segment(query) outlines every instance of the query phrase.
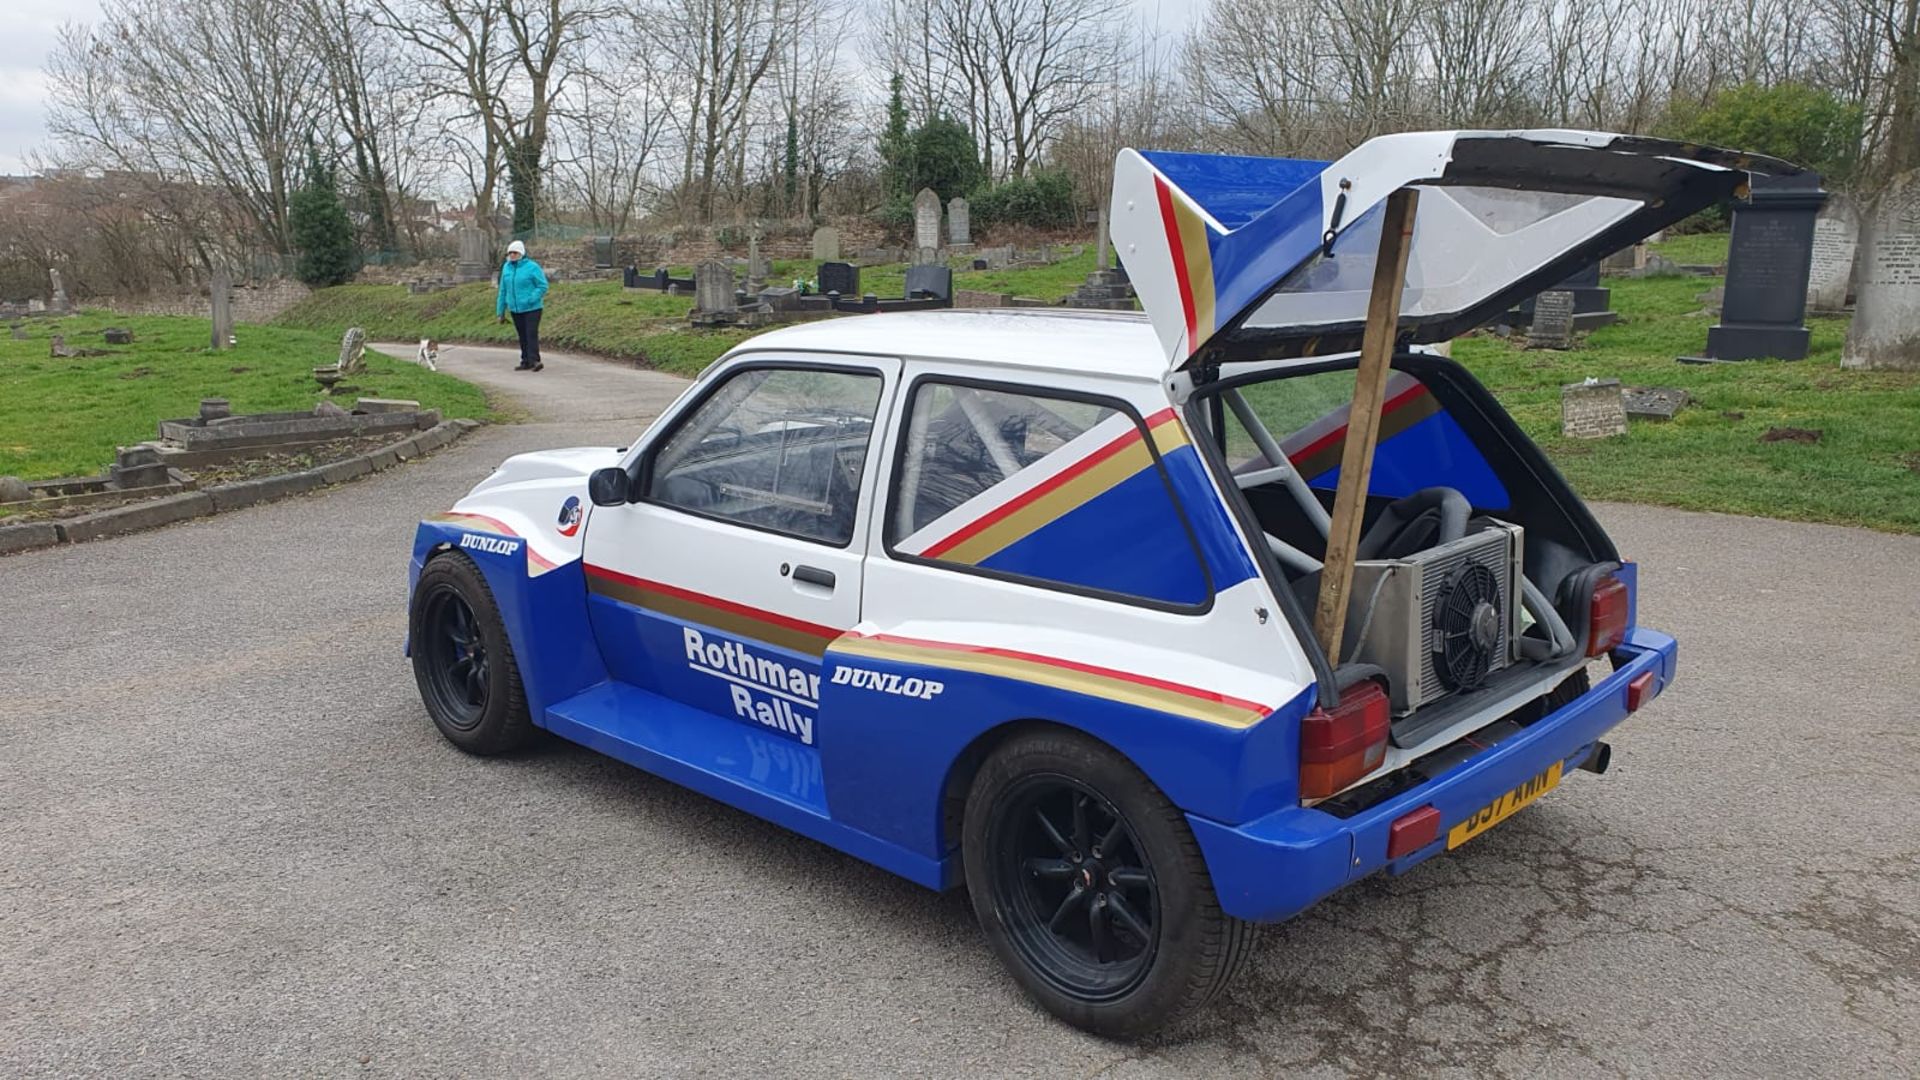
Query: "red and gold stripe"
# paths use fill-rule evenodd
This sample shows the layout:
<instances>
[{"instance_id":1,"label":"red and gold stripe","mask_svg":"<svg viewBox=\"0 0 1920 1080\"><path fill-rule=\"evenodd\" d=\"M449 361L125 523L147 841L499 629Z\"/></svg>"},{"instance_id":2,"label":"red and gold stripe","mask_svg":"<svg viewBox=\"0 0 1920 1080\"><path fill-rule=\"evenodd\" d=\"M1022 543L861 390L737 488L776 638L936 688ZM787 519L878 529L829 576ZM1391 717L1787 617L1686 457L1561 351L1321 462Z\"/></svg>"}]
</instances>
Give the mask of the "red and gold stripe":
<instances>
[{"instance_id":1,"label":"red and gold stripe","mask_svg":"<svg viewBox=\"0 0 1920 1080\"><path fill-rule=\"evenodd\" d=\"M625 574L605 567L588 564L584 566L589 591L672 618L708 626L726 633L774 645L817 658L842 631L694 591Z\"/></svg>"},{"instance_id":2,"label":"red and gold stripe","mask_svg":"<svg viewBox=\"0 0 1920 1080\"><path fill-rule=\"evenodd\" d=\"M832 647L837 654L976 673L1022 681L1235 728L1245 728L1268 716L1274 709L1259 703L1200 688L1130 672L1016 650L881 634L843 637Z\"/></svg>"},{"instance_id":3,"label":"red and gold stripe","mask_svg":"<svg viewBox=\"0 0 1920 1080\"><path fill-rule=\"evenodd\" d=\"M529 564L530 576L537 576L555 568L557 564L541 555L517 532L499 520L489 516L467 512L450 511L430 517L429 521L458 525L522 540Z\"/></svg>"},{"instance_id":4,"label":"red and gold stripe","mask_svg":"<svg viewBox=\"0 0 1920 1080\"><path fill-rule=\"evenodd\" d=\"M1128 430L1056 474L989 511L920 551L923 557L975 565L1023 539L1153 465L1153 456L1139 425L1131 425ZM1169 408L1148 418L1146 426L1154 447L1163 455L1188 442L1174 409Z\"/></svg>"},{"instance_id":5,"label":"red and gold stripe","mask_svg":"<svg viewBox=\"0 0 1920 1080\"><path fill-rule=\"evenodd\" d=\"M1215 330L1215 287L1206 225L1197 212L1187 204L1183 196L1177 196L1164 178L1156 175L1154 183L1186 326L1186 352L1192 354Z\"/></svg>"},{"instance_id":6,"label":"red and gold stripe","mask_svg":"<svg viewBox=\"0 0 1920 1080\"><path fill-rule=\"evenodd\" d=\"M1378 441L1384 442L1419 422L1441 411L1439 403L1423 384L1416 382L1383 402ZM1287 455L1302 477L1312 479L1340 465L1349 425L1343 422Z\"/></svg>"}]
</instances>

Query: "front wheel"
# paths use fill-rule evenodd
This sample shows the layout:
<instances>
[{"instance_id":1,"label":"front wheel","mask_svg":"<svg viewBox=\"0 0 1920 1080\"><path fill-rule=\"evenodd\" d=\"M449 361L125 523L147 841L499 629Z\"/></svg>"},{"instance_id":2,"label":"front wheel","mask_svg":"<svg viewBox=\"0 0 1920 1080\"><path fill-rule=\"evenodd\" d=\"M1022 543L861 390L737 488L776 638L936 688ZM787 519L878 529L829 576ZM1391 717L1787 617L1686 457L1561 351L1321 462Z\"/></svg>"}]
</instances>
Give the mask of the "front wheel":
<instances>
[{"instance_id":1,"label":"front wheel","mask_svg":"<svg viewBox=\"0 0 1920 1080\"><path fill-rule=\"evenodd\" d=\"M1078 733L1052 729L1015 738L984 763L969 793L963 829L963 861L973 907L993 949L1028 992L1054 1015L1091 1032L1118 1037L1138 1036L1206 1003L1230 982L1251 952L1256 927L1220 911L1207 869L1183 814L1133 765L1104 745Z\"/></svg>"},{"instance_id":2,"label":"front wheel","mask_svg":"<svg viewBox=\"0 0 1920 1080\"><path fill-rule=\"evenodd\" d=\"M478 568L466 556L456 553L435 558L423 569L415 588L410 614L410 638L414 673L427 711L444 737L461 749L480 756L500 754L525 745L534 734L515 658L492 594Z\"/></svg>"}]
</instances>

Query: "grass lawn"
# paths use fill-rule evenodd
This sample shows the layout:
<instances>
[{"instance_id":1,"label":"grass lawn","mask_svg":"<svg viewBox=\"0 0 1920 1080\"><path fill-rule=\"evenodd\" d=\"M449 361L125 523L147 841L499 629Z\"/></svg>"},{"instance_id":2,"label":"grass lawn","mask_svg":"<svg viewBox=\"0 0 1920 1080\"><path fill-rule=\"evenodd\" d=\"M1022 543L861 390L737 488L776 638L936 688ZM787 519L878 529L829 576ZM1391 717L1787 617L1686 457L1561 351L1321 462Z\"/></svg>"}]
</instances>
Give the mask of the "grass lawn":
<instances>
[{"instance_id":1,"label":"grass lawn","mask_svg":"<svg viewBox=\"0 0 1920 1080\"><path fill-rule=\"evenodd\" d=\"M98 473L112 462L116 447L154 438L159 419L197 415L200 398L228 398L235 412L307 410L323 397L309 370L337 359L340 333L245 325L236 328L237 346L217 353L208 348L210 329L207 319L123 316L91 311L59 319L26 319L27 341L0 337L0 474L31 480ZM491 417L484 393L468 383L369 351L366 373L351 380L359 396L414 399L449 416ZM67 359L49 357L49 336L61 332L70 346L101 350L104 355ZM100 331L107 326L126 327L136 335L131 346L106 346Z\"/></svg>"},{"instance_id":2,"label":"grass lawn","mask_svg":"<svg viewBox=\"0 0 1920 1080\"><path fill-rule=\"evenodd\" d=\"M1920 374L1844 372L1837 366L1846 320L1814 319L1813 353L1805 361L1699 366L1677 364L1674 357L1700 352L1710 323L1695 296L1721 283L1718 278L1606 279L1623 322L1593 333L1570 352L1529 351L1487 334L1458 341L1455 354L1485 382L1587 497L1847 524L1920 534ZM553 286L542 331L549 343L636 361L667 371L692 375L752 332L689 329L685 319L691 299L623 290L614 282L560 283ZM396 286L349 286L321 291L281 317L281 324L320 331L333 341L347 325L364 325L376 339L512 342L512 328L493 322L493 289L484 283L417 297ZM1696 400L1671 423L1634 421L1628 436L1597 442L1566 440L1558 436L1560 387L1588 376L1620 378L1625 384L1682 387ZM1017 270L955 272L955 286L1056 300L1084 280L1094 264L1091 252L1049 266ZM1668 239L1654 249L1681 263L1724 262L1727 234L1702 234ZM905 267L896 265L863 268L862 288L881 296L901 296ZM1823 430L1818 444L1758 441L1771 425ZM776 261L771 281L788 281L812 270L810 262Z\"/></svg>"}]
</instances>

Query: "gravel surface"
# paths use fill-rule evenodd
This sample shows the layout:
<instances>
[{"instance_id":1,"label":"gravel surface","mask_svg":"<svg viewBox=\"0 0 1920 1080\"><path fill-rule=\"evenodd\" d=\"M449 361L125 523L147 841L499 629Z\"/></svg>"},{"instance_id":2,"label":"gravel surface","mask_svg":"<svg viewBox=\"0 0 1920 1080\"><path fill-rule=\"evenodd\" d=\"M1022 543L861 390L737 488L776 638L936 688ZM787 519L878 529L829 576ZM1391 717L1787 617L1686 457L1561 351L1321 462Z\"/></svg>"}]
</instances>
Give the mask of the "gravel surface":
<instances>
[{"instance_id":1,"label":"gravel surface","mask_svg":"<svg viewBox=\"0 0 1920 1080\"><path fill-rule=\"evenodd\" d=\"M1629 506L1598 508L1625 552L1643 562L1642 621L1681 638L1680 680L1616 733L1609 775L1575 774L1538 804L1467 847L1400 878L1365 882L1266 936L1249 977L1191 1027L1138 1046L1104 1042L1059 1025L1027 1003L981 942L962 894L938 895L625 766L558 742L512 760L473 760L443 743L422 711L402 653L406 559L416 519L447 506L507 454L560 444L627 444L684 383L609 363L549 353L544 373L512 373L506 350L448 347L442 367L514 394L536 422L481 430L433 456L325 493L129 537L0 559L0 1073L53 1074L1107 1075L1910 1075L1920 1057L1920 615L1920 538Z\"/></svg>"}]
</instances>

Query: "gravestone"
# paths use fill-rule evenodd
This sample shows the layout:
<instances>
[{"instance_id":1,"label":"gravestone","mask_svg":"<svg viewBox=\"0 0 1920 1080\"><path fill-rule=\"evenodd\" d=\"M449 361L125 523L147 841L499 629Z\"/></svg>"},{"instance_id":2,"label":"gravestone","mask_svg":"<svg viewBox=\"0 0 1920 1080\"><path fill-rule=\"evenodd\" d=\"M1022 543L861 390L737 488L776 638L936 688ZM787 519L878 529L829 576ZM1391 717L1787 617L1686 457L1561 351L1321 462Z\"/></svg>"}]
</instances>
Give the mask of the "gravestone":
<instances>
[{"instance_id":1,"label":"gravestone","mask_svg":"<svg viewBox=\"0 0 1920 1080\"><path fill-rule=\"evenodd\" d=\"M592 246L595 267L601 269L614 267L614 237L607 235L593 237Z\"/></svg>"},{"instance_id":2,"label":"gravestone","mask_svg":"<svg viewBox=\"0 0 1920 1080\"><path fill-rule=\"evenodd\" d=\"M1012 306L1012 294L974 290L961 289L955 291L953 299L955 308L996 308Z\"/></svg>"},{"instance_id":3,"label":"gravestone","mask_svg":"<svg viewBox=\"0 0 1920 1080\"><path fill-rule=\"evenodd\" d=\"M1856 309L1841 361L1845 368L1920 371L1920 169L1895 177L1877 200L1862 229Z\"/></svg>"},{"instance_id":4,"label":"gravestone","mask_svg":"<svg viewBox=\"0 0 1920 1080\"><path fill-rule=\"evenodd\" d=\"M1644 241L1629 246L1606 256L1600 261L1600 271L1603 276L1612 275L1630 276L1636 271L1643 269L1647 263L1648 249Z\"/></svg>"},{"instance_id":5,"label":"gravestone","mask_svg":"<svg viewBox=\"0 0 1920 1080\"><path fill-rule=\"evenodd\" d=\"M103 336L105 343L112 345L127 345L133 343L134 335L130 330L119 327L110 327L103 330Z\"/></svg>"},{"instance_id":6,"label":"gravestone","mask_svg":"<svg viewBox=\"0 0 1920 1080\"><path fill-rule=\"evenodd\" d=\"M1103 200L1098 209L1098 216L1096 225L1097 239L1096 271L1104 271L1110 269L1110 249L1108 207Z\"/></svg>"},{"instance_id":7,"label":"gravestone","mask_svg":"<svg viewBox=\"0 0 1920 1080\"><path fill-rule=\"evenodd\" d=\"M733 274L729 264L718 260L709 260L699 264L695 270L695 316L708 315L732 312L737 304Z\"/></svg>"},{"instance_id":8,"label":"gravestone","mask_svg":"<svg viewBox=\"0 0 1920 1080\"><path fill-rule=\"evenodd\" d=\"M24 326L18 323L10 324L11 336L13 340L27 340L29 336Z\"/></svg>"},{"instance_id":9,"label":"gravestone","mask_svg":"<svg viewBox=\"0 0 1920 1080\"><path fill-rule=\"evenodd\" d=\"M38 314L46 312L46 302L37 297L30 297L27 302L27 310L29 314Z\"/></svg>"},{"instance_id":10,"label":"gravestone","mask_svg":"<svg viewBox=\"0 0 1920 1080\"><path fill-rule=\"evenodd\" d=\"M812 259L817 262L839 261L841 255L839 229L829 226L824 226L815 230L812 240Z\"/></svg>"},{"instance_id":11,"label":"gravestone","mask_svg":"<svg viewBox=\"0 0 1920 1080\"><path fill-rule=\"evenodd\" d=\"M472 227L464 227L458 230L458 259L456 269L456 279L463 283L486 279L493 270L489 256L487 237L485 231Z\"/></svg>"},{"instance_id":12,"label":"gravestone","mask_svg":"<svg viewBox=\"0 0 1920 1080\"><path fill-rule=\"evenodd\" d=\"M937 250L940 244L941 204L937 194L929 188L923 188L915 197L913 204L915 225L915 247L922 262L929 261L924 252Z\"/></svg>"},{"instance_id":13,"label":"gravestone","mask_svg":"<svg viewBox=\"0 0 1920 1080\"><path fill-rule=\"evenodd\" d=\"M1627 426L1623 395L1619 379L1588 379L1583 382L1562 386L1562 435L1569 438L1594 439L1626 434Z\"/></svg>"},{"instance_id":14,"label":"gravestone","mask_svg":"<svg viewBox=\"0 0 1920 1080\"><path fill-rule=\"evenodd\" d=\"M51 310L60 313L66 313L69 309L69 299L60 273L57 268L49 268L48 272L51 283L52 291Z\"/></svg>"},{"instance_id":15,"label":"gravestone","mask_svg":"<svg viewBox=\"0 0 1920 1080\"><path fill-rule=\"evenodd\" d=\"M1727 273L1719 323L1710 328L1703 355L1679 358L1684 362L1697 363L1773 358L1796 360L1806 357L1811 332L1802 324L1806 305L1816 214L1827 198L1816 175L1777 176L1753 174L1750 200L1734 204Z\"/></svg>"},{"instance_id":16,"label":"gravestone","mask_svg":"<svg viewBox=\"0 0 1920 1080\"><path fill-rule=\"evenodd\" d=\"M947 209L948 234L949 244L955 247L967 247L971 245L970 228L970 204L964 197L956 196L949 201Z\"/></svg>"},{"instance_id":17,"label":"gravestone","mask_svg":"<svg viewBox=\"0 0 1920 1080\"><path fill-rule=\"evenodd\" d=\"M907 268L904 287L908 299L919 298L923 293L940 300L951 300L953 295L952 269L942 265L918 265Z\"/></svg>"},{"instance_id":18,"label":"gravestone","mask_svg":"<svg viewBox=\"0 0 1920 1080\"><path fill-rule=\"evenodd\" d=\"M1588 331L1619 321L1618 314L1610 310L1610 289L1600 285L1600 267L1597 261L1583 267L1550 288L1571 293L1573 298L1573 330ZM1518 320L1510 320L1515 325L1526 325L1532 321L1534 298L1521 301Z\"/></svg>"},{"instance_id":19,"label":"gravestone","mask_svg":"<svg viewBox=\"0 0 1920 1080\"><path fill-rule=\"evenodd\" d=\"M1550 290L1535 296L1527 343L1528 348L1547 348L1563 350L1571 347L1573 341L1575 298L1573 292L1566 290Z\"/></svg>"},{"instance_id":20,"label":"gravestone","mask_svg":"<svg viewBox=\"0 0 1920 1080\"><path fill-rule=\"evenodd\" d=\"M846 262L824 262L819 265L816 277L818 287L821 293L836 293L844 297L854 297L860 295L860 271L858 267Z\"/></svg>"},{"instance_id":21,"label":"gravestone","mask_svg":"<svg viewBox=\"0 0 1920 1080\"><path fill-rule=\"evenodd\" d=\"M366 333L363 328L355 326L348 329L344 334L336 366L342 375L354 374L364 370L364 358L366 339Z\"/></svg>"},{"instance_id":22,"label":"gravestone","mask_svg":"<svg viewBox=\"0 0 1920 1080\"><path fill-rule=\"evenodd\" d=\"M1807 296L1807 309L1817 312L1839 312L1844 310L1851 291L1858 244L1859 222L1852 200L1834 193L1816 217L1813 234Z\"/></svg>"},{"instance_id":23,"label":"gravestone","mask_svg":"<svg viewBox=\"0 0 1920 1080\"><path fill-rule=\"evenodd\" d=\"M1690 394L1684 389L1659 387L1624 387L1624 412L1629 416L1663 421L1672 419L1680 409L1691 401Z\"/></svg>"},{"instance_id":24,"label":"gravestone","mask_svg":"<svg viewBox=\"0 0 1920 1080\"><path fill-rule=\"evenodd\" d=\"M769 266L762 258L759 246L760 234L756 231L750 235L746 274L746 289L749 294L756 294L764 287L769 271Z\"/></svg>"},{"instance_id":25,"label":"gravestone","mask_svg":"<svg viewBox=\"0 0 1920 1080\"><path fill-rule=\"evenodd\" d=\"M211 324L211 345L214 350L221 350L230 346L233 336L232 286L230 273L224 266L213 270L209 284Z\"/></svg>"}]
</instances>

